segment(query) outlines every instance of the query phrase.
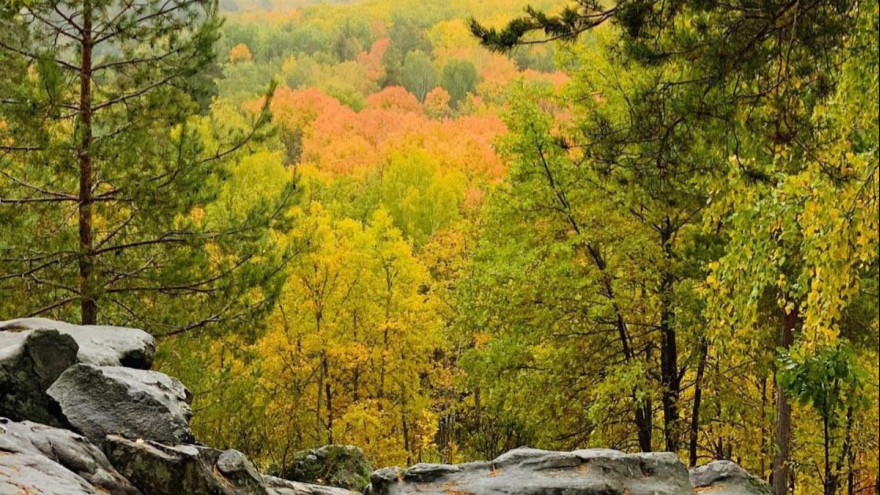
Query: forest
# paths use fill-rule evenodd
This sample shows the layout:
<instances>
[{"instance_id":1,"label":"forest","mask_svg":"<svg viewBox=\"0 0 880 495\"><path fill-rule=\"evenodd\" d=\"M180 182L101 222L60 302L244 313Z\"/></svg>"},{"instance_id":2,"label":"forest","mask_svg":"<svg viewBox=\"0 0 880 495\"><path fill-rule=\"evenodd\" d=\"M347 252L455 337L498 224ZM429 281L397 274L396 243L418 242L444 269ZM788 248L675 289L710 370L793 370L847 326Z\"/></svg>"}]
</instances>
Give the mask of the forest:
<instances>
[{"instance_id":1,"label":"forest","mask_svg":"<svg viewBox=\"0 0 880 495\"><path fill-rule=\"evenodd\" d=\"M357 444L377 466L490 459L519 446L561 450L600 446L630 452L674 451L689 466L730 458L769 482L777 495L878 494L878 383L880 256L878 209L878 0L533 0L337 0L4 0L0 5L0 320L34 316L148 329L159 341L156 369L177 377L193 392L193 430L207 444L242 450L262 468L278 470L299 450L329 444Z\"/></svg>"}]
</instances>

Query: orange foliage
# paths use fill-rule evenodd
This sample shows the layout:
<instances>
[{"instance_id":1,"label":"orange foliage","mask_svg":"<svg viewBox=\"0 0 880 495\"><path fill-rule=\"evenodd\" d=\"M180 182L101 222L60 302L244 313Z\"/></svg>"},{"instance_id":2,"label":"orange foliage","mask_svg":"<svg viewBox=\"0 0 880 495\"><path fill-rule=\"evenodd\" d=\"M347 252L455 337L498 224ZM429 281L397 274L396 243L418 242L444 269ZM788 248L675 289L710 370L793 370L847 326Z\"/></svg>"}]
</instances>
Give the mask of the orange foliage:
<instances>
[{"instance_id":1,"label":"orange foliage","mask_svg":"<svg viewBox=\"0 0 880 495\"><path fill-rule=\"evenodd\" d=\"M446 90L439 86L428 92L425 98L424 107L426 114L433 118L440 118L447 117L451 111L450 106L450 95Z\"/></svg>"},{"instance_id":2,"label":"orange foliage","mask_svg":"<svg viewBox=\"0 0 880 495\"><path fill-rule=\"evenodd\" d=\"M522 72L522 74L525 80L530 81L537 81L549 83L553 88L558 90L570 80L570 77L562 71L558 71L551 73L541 72L531 69L527 69Z\"/></svg>"},{"instance_id":3,"label":"orange foliage","mask_svg":"<svg viewBox=\"0 0 880 495\"><path fill-rule=\"evenodd\" d=\"M367 76L369 80L375 82L381 80L385 75L385 69L383 61L384 56L391 42L389 38L381 38L374 42L369 50L360 53L357 59L358 64L365 67Z\"/></svg>"},{"instance_id":4,"label":"orange foliage","mask_svg":"<svg viewBox=\"0 0 880 495\"><path fill-rule=\"evenodd\" d=\"M406 113L410 112L421 113L421 105L416 97L405 89L398 86L384 88L380 91L369 96L366 100L366 109L373 109L392 110Z\"/></svg>"},{"instance_id":5,"label":"orange foliage","mask_svg":"<svg viewBox=\"0 0 880 495\"><path fill-rule=\"evenodd\" d=\"M503 55L496 53L483 54L481 63L475 65L480 68L480 77L481 81L478 87L478 91L480 94L495 98L505 93L506 89L510 82L518 76L519 72L514 62L509 58Z\"/></svg>"},{"instance_id":6,"label":"orange foliage","mask_svg":"<svg viewBox=\"0 0 880 495\"><path fill-rule=\"evenodd\" d=\"M274 120L285 129L300 129L303 133L302 162L310 165L323 175L362 174L382 168L392 153L404 150L421 150L435 158L442 169L458 171L473 185L495 182L503 176L505 169L493 146L497 137L507 131L503 123L497 116L463 116L456 119L433 120L423 113L421 106L413 95L400 88L388 88L369 97L364 110L357 112L316 89L294 90L284 87L277 91L271 106Z\"/></svg>"}]
</instances>

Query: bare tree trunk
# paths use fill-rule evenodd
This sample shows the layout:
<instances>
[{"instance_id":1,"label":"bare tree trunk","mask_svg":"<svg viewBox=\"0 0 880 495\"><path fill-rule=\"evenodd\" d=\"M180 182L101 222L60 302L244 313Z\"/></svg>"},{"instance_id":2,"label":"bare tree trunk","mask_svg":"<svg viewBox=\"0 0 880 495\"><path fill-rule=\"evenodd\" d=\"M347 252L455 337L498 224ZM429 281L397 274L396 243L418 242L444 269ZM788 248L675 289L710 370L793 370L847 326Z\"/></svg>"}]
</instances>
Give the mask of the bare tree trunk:
<instances>
[{"instance_id":1,"label":"bare tree trunk","mask_svg":"<svg viewBox=\"0 0 880 495\"><path fill-rule=\"evenodd\" d=\"M327 415L326 427L327 443L332 444L334 443L333 434L333 418L332 395L332 390L331 386L328 359L325 354L323 357L323 374L325 378L325 395Z\"/></svg>"},{"instance_id":2,"label":"bare tree trunk","mask_svg":"<svg viewBox=\"0 0 880 495\"><path fill-rule=\"evenodd\" d=\"M777 382L776 391L776 407L777 411L776 434L776 452L774 457L772 483L775 495L785 495L789 493L791 477L790 464L792 433L792 410L787 395ZM779 346L784 349L789 349L794 341L794 329L798 320L797 310L784 313L779 335Z\"/></svg>"},{"instance_id":3,"label":"bare tree trunk","mask_svg":"<svg viewBox=\"0 0 880 495\"><path fill-rule=\"evenodd\" d=\"M653 408L651 398L647 397L640 399L636 397L634 391L634 399L636 404L635 419L640 450L643 452L651 452L653 449L652 441L653 431ZM652 351L650 344L645 351L645 362L650 362Z\"/></svg>"},{"instance_id":4,"label":"bare tree trunk","mask_svg":"<svg viewBox=\"0 0 880 495\"><path fill-rule=\"evenodd\" d=\"M666 451L677 452L679 448L679 414L678 401L680 393L680 387L677 352L676 333L671 323L672 312L668 302L664 302L661 319L661 330L662 340L660 348L661 368L661 384L662 390L661 399L664 415L664 422L663 426Z\"/></svg>"},{"instance_id":5,"label":"bare tree trunk","mask_svg":"<svg viewBox=\"0 0 880 495\"><path fill-rule=\"evenodd\" d=\"M771 449L767 428L762 425L766 425L768 398L768 382L766 377L761 379L761 433L761 454L760 467L761 477L766 476L766 460Z\"/></svg>"},{"instance_id":6,"label":"bare tree trunk","mask_svg":"<svg viewBox=\"0 0 880 495\"><path fill-rule=\"evenodd\" d=\"M80 75L79 121L78 125L79 141L77 152L79 168L78 220L79 238L79 288L81 304L81 324L95 324L97 320L97 305L93 274L94 262L92 221L93 217L92 207L93 167L91 146L93 137L92 125L92 52L93 48L92 29L92 9L91 0L84 0L83 5L82 35Z\"/></svg>"},{"instance_id":7,"label":"bare tree trunk","mask_svg":"<svg viewBox=\"0 0 880 495\"><path fill-rule=\"evenodd\" d=\"M697 369L694 388L694 399L691 419L691 423L689 443L689 463L690 467L695 467L698 460L698 446L700 426L700 412L703 388L703 382L708 354L708 343L705 338L701 338L700 343L700 356Z\"/></svg>"},{"instance_id":8,"label":"bare tree trunk","mask_svg":"<svg viewBox=\"0 0 880 495\"><path fill-rule=\"evenodd\" d=\"M409 435L409 426L407 420L405 410L401 410L401 419L402 433L404 444L404 449L406 453L407 459L407 464L410 464L412 462L412 458L410 442Z\"/></svg>"},{"instance_id":9,"label":"bare tree trunk","mask_svg":"<svg viewBox=\"0 0 880 495\"><path fill-rule=\"evenodd\" d=\"M662 388L661 399L664 415L664 437L666 451L675 452L679 450L680 438L679 414L680 376L678 365L678 354L676 332L673 320L672 294L675 279L668 266L664 266L660 291L660 296L662 304L660 328L662 341L660 347L661 369L661 384ZM661 240L665 263L672 262L672 248L671 244L672 230L670 219L666 217L664 226L661 231Z\"/></svg>"},{"instance_id":10,"label":"bare tree trunk","mask_svg":"<svg viewBox=\"0 0 880 495\"><path fill-rule=\"evenodd\" d=\"M324 373L325 369L324 364L324 357L322 352L318 366L317 394L315 416L316 439L319 444L322 443L324 428L321 412L322 406L322 396L324 388Z\"/></svg>"}]
</instances>

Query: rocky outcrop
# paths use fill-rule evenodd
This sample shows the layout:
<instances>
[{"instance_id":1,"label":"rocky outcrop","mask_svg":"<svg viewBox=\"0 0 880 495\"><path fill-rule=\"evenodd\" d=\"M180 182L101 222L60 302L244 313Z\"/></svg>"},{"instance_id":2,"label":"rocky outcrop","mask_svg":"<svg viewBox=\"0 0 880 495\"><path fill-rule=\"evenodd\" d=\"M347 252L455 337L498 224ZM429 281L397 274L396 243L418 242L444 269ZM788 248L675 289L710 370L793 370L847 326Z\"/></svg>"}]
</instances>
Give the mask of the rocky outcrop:
<instances>
[{"instance_id":1,"label":"rocky outcrop","mask_svg":"<svg viewBox=\"0 0 880 495\"><path fill-rule=\"evenodd\" d=\"M111 367L77 364L66 370L46 392L56 402L65 421L95 443L100 444L108 434L116 434L132 439L148 439L166 443L191 443L194 439L189 423L192 414L189 405L192 396L179 381L162 373L115 366Z\"/></svg>"},{"instance_id":2,"label":"rocky outcrop","mask_svg":"<svg viewBox=\"0 0 880 495\"><path fill-rule=\"evenodd\" d=\"M152 365L155 349L155 340L146 332L135 329L101 326L80 326L39 318L27 318L0 322L0 390L3 394L0 404L0 416L17 421L29 420L49 425L64 426L64 421L59 416L46 392L62 373L75 363L84 363L106 366L122 366L147 369Z\"/></svg>"},{"instance_id":3,"label":"rocky outcrop","mask_svg":"<svg viewBox=\"0 0 880 495\"><path fill-rule=\"evenodd\" d=\"M245 458L240 465L236 460L235 466L226 466L230 469L224 473L217 461L226 453L205 447L190 445L167 446L153 441L133 441L117 436L108 436L106 442L105 449L110 460L120 473L128 479L144 493L154 495L177 495L184 493L191 495L267 495L267 491L258 472Z\"/></svg>"},{"instance_id":4,"label":"rocky outcrop","mask_svg":"<svg viewBox=\"0 0 880 495\"><path fill-rule=\"evenodd\" d=\"M122 328L68 325L40 318L0 322L0 417L0 440L0 495L354 495L365 488L369 495L696 495L771 495L767 484L726 460L711 463L688 472L678 458L671 453L628 454L611 450L579 450L571 452L554 452L525 448L513 450L492 461L456 465L418 464L407 469L385 468L373 472L363 452L357 447L332 445L297 453L291 462L272 471L286 478L262 475L245 455L235 450L217 450L196 443L190 428L190 394L177 379L150 370L155 344L143 331Z\"/></svg>"},{"instance_id":5,"label":"rocky outcrop","mask_svg":"<svg viewBox=\"0 0 880 495\"><path fill-rule=\"evenodd\" d=\"M281 469L269 470L273 474L288 480L326 485L361 491L369 484L372 468L363 450L355 446L345 445L328 445L322 447L298 452L293 456L293 460Z\"/></svg>"},{"instance_id":6,"label":"rocky outcrop","mask_svg":"<svg viewBox=\"0 0 880 495\"><path fill-rule=\"evenodd\" d=\"M102 366L122 366L140 369L151 369L156 347L155 339L148 333L138 329L119 327L91 325L77 325L41 318L24 318L0 322L0 333L14 333L25 334L43 330L53 330L61 334L71 336L78 344L77 362Z\"/></svg>"},{"instance_id":7,"label":"rocky outcrop","mask_svg":"<svg viewBox=\"0 0 880 495\"><path fill-rule=\"evenodd\" d=\"M772 495L771 489L767 483L751 474L734 462L728 461L715 461L708 464L691 469L690 473L690 482L698 493L710 493L714 495Z\"/></svg>"},{"instance_id":8,"label":"rocky outcrop","mask_svg":"<svg viewBox=\"0 0 880 495\"><path fill-rule=\"evenodd\" d=\"M18 486L24 492L12 490L8 493L32 493L20 487L29 487L37 493L69 493L55 490L59 487L79 493L110 493L116 495L140 495L138 491L114 469L104 454L84 437L69 431L29 422L17 423L0 417L0 494L4 494L4 483L8 486Z\"/></svg>"},{"instance_id":9,"label":"rocky outcrop","mask_svg":"<svg viewBox=\"0 0 880 495\"><path fill-rule=\"evenodd\" d=\"M144 331L127 328L73 325L37 318L0 322L0 415L12 419L0 418L0 495L269 495L353 495L348 490L264 477L244 454L233 450L221 451L195 444L189 423L191 395L177 379L151 370L156 342ZM65 430L30 421L62 426Z\"/></svg>"},{"instance_id":10,"label":"rocky outcrop","mask_svg":"<svg viewBox=\"0 0 880 495\"><path fill-rule=\"evenodd\" d=\"M112 464L145 494L156 495L179 495L183 493L190 495L357 495L348 490L294 482L261 475L253 464L240 452L233 450L220 451L202 446L190 445L167 446L153 441L133 441L117 436L108 436L105 447Z\"/></svg>"},{"instance_id":11,"label":"rocky outcrop","mask_svg":"<svg viewBox=\"0 0 880 495\"><path fill-rule=\"evenodd\" d=\"M553 452L525 448L513 450L492 461L458 465L418 464L406 470L383 469L373 473L369 495L451 494L498 495L689 495L694 493L688 481L688 472L676 455L669 453L628 454L612 450L581 450L570 452Z\"/></svg>"},{"instance_id":12,"label":"rocky outcrop","mask_svg":"<svg viewBox=\"0 0 880 495\"><path fill-rule=\"evenodd\" d=\"M58 418L50 409L50 402L45 392L66 369L76 362L78 346L73 338L56 330L41 329L18 331L0 331L0 401L0 416L18 421L30 420L53 425L60 425Z\"/></svg>"}]
</instances>

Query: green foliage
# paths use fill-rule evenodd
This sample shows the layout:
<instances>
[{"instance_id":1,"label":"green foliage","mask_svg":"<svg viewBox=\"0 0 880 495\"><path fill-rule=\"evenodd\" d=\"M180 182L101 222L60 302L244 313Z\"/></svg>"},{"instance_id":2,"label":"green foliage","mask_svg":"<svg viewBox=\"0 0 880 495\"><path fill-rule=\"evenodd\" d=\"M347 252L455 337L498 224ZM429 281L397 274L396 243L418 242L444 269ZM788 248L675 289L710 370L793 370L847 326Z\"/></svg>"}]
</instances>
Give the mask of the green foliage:
<instances>
[{"instance_id":1,"label":"green foliage","mask_svg":"<svg viewBox=\"0 0 880 495\"><path fill-rule=\"evenodd\" d=\"M863 387L864 371L859 368L855 353L848 347L842 344L837 346L814 351L807 355L800 355L784 350L780 350L778 379L781 386L804 404L814 407L824 421L828 422L832 429L840 426L841 414L849 402L859 399L857 391Z\"/></svg>"},{"instance_id":2,"label":"green foliage","mask_svg":"<svg viewBox=\"0 0 880 495\"><path fill-rule=\"evenodd\" d=\"M439 79L438 73L431 59L425 53L418 51L413 51L407 54L404 64L402 78L403 86L417 97L420 101L424 101L427 94L438 85Z\"/></svg>"},{"instance_id":3,"label":"green foliage","mask_svg":"<svg viewBox=\"0 0 880 495\"><path fill-rule=\"evenodd\" d=\"M456 59L450 59L442 68L440 79L440 85L450 94L452 105L458 105L465 99L466 95L474 92L479 81L479 75L474 64L466 60Z\"/></svg>"}]
</instances>

